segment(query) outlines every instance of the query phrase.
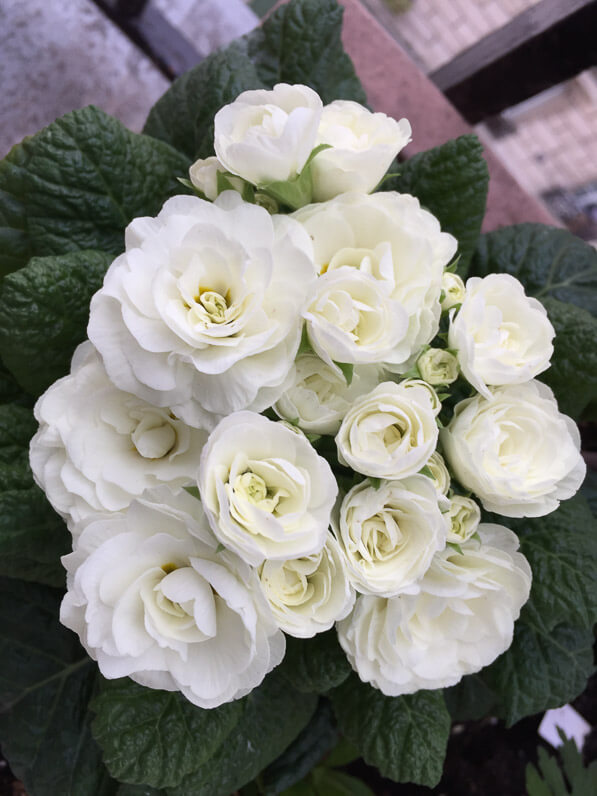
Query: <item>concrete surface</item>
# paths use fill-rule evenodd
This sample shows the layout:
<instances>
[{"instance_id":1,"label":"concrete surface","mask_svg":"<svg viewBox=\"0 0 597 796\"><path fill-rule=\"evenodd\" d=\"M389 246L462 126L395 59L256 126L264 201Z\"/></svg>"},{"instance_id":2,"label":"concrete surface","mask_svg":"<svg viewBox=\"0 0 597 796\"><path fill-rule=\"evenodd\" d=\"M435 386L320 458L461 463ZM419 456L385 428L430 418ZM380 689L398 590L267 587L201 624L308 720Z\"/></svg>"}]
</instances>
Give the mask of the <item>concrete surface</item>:
<instances>
[{"instance_id":1,"label":"concrete surface","mask_svg":"<svg viewBox=\"0 0 597 796\"><path fill-rule=\"evenodd\" d=\"M136 46L109 21L91 0L0 0L0 157L25 136L30 135L68 111L93 103L118 118L132 130L140 131L151 106L170 84ZM241 0L155 0L172 23L179 26L201 54L205 55L255 26L257 18Z\"/></svg>"}]
</instances>

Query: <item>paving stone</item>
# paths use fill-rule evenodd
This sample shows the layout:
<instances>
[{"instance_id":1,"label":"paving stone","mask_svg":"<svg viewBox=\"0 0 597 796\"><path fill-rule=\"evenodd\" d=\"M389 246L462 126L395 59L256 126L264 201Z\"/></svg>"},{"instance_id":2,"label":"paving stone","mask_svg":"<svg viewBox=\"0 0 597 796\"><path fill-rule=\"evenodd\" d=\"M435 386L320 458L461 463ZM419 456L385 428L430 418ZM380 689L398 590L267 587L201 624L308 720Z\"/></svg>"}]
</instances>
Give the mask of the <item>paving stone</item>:
<instances>
[{"instance_id":1,"label":"paving stone","mask_svg":"<svg viewBox=\"0 0 597 796\"><path fill-rule=\"evenodd\" d=\"M0 141L0 156L4 156L11 146L70 110L94 104L120 119L133 130L140 130L151 106L170 84L141 52L88 0L3 0L0 4L0 82L2 86Z\"/></svg>"}]
</instances>

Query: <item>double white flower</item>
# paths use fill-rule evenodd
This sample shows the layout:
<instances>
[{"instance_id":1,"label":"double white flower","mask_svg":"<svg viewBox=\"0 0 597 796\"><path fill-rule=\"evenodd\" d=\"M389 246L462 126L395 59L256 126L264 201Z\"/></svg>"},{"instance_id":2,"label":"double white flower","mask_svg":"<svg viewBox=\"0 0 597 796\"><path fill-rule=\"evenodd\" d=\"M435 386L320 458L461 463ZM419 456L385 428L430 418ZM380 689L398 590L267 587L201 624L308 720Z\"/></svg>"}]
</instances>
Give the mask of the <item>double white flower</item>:
<instances>
[{"instance_id":1,"label":"double white flower","mask_svg":"<svg viewBox=\"0 0 597 796\"><path fill-rule=\"evenodd\" d=\"M300 340L301 312L315 280L309 239L301 225L286 217L272 218L265 209L243 202L237 193L228 191L213 204L191 196L179 196L168 200L156 218L137 218L126 229L126 252L115 260L106 275L103 288L92 299L88 335L100 353L109 376L117 386L157 406L168 407L190 425L211 429L221 416L249 407L259 412L272 404L284 390Z\"/></svg>"},{"instance_id":2,"label":"double white flower","mask_svg":"<svg viewBox=\"0 0 597 796\"><path fill-rule=\"evenodd\" d=\"M510 517L543 516L556 509L561 501L573 496L584 480L586 466L580 452L580 436L576 424L568 417L559 412L556 401L550 389L538 381L531 381L525 384L493 388L489 400L480 395L457 404L452 421L441 433L442 445L452 471L460 483L478 496L486 509Z\"/></svg>"},{"instance_id":3,"label":"double white flower","mask_svg":"<svg viewBox=\"0 0 597 796\"><path fill-rule=\"evenodd\" d=\"M214 533L223 545L234 551L254 567L266 560L285 560L319 553L325 543L331 512L337 493L337 484L328 462L318 455L302 433L296 433L285 426L250 412L238 412L224 419L211 434L203 450L199 472L199 489L203 505Z\"/></svg>"},{"instance_id":4,"label":"double white flower","mask_svg":"<svg viewBox=\"0 0 597 796\"><path fill-rule=\"evenodd\" d=\"M306 314L309 338L314 348L323 359L341 362L382 362L397 372L409 370L409 360L437 334L441 312L440 302L443 270L455 253L458 244L452 236L441 231L438 219L421 207L417 198L392 192L380 192L372 195L352 193L344 194L324 203L308 205L293 214L304 226L313 242L315 265L321 275L316 286L316 294Z\"/></svg>"},{"instance_id":5,"label":"double white flower","mask_svg":"<svg viewBox=\"0 0 597 796\"><path fill-rule=\"evenodd\" d=\"M285 181L297 176L302 170L315 145L322 109L322 102L316 92L306 86L280 83L271 90L252 90L244 92L233 102L220 109L214 118L214 142L216 155L225 169L257 186L276 181Z\"/></svg>"},{"instance_id":6,"label":"double white flower","mask_svg":"<svg viewBox=\"0 0 597 796\"><path fill-rule=\"evenodd\" d=\"M335 434L338 430L342 420L356 398L368 393L380 382L381 368L374 366L356 366L353 371L352 382L348 384L343 374L335 367L330 367L313 353L300 354L295 363L295 374L293 382L273 407L279 416L297 424L303 431L318 434Z\"/></svg>"},{"instance_id":7,"label":"double white flower","mask_svg":"<svg viewBox=\"0 0 597 796\"><path fill-rule=\"evenodd\" d=\"M128 676L142 685L169 691L179 690L194 704L207 709L246 695L282 660L285 649L284 637L275 624L261 590L256 572L230 551L218 551L199 502L183 491L175 497L165 486L134 501L125 512L94 516L77 527L78 542L75 551L61 559L67 570L67 591L61 606L60 621L79 635L81 642L107 679Z\"/></svg>"},{"instance_id":8,"label":"double white flower","mask_svg":"<svg viewBox=\"0 0 597 796\"><path fill-rule=\"evenodd\" d=\"M194 482L201 450L207 436L205 432L188 426L165 409L154 406L112 385L93 346L88 342L77 347L72 361L71 374L55 382L38 401L34 411L40 427L30 444L30 463L36 481L44 490L53 507L66 519L71 531L78 521L99 512L123 510L146 489L165 484L175 490Z\"/></svg>"},{"instance_id":9,"label":"double white flower","mask_svg":"<svg viewBox=\"0 0 597 796\"><path fill-rule=\"evenodd\" d=\"M459 363L465 378L483 395L489 399L491 393L488 387L527 382L548 368L553 350L552 342L555 332L544 307L536 299L526 296L522 284L509 274L491 274L482 279L477 277L468 279L461 308L456 315L451 317L448 341L450 347L457 350Z\"/></svg>"},{"instance_id":10,"label":"double white flower","mask_svg":"<svg viewBox=\"0 0 597 796\"><path fill-rule=\"evenodd\" d=\"M358 592L388 597L402 593L417 593L417 583L429 568L434 554L445 547L447 527L438 502L438 495L433 481L421 475L415 475L400 481L384 481L377 490L366 480L351 489L344 499L340 508L337 532L338 539L347 560L349 576Z\"/></svg>"},{"instance_id":11,"label":"double white flower","mask_svg":"<svg viewBox=\"0 0 597 796\"><path fill-rule=\"evenodd\" d=\"M345 560L334 537L328 532L325 544L320 552L287 561L265 561L260 571L261 584L275 619L282 630L292 636L306 638L330 629L335 622L345 617L351 610L356 596L347 576Z\"/></svg>"},{"instance_id":12,"label":"double white flower","mask_svg":"<svg viewBox=\"0 0 597 796\"><path fill-rule=\"evenodd\" d=\"M339 459L357 472L386 479L399 479L416 473L423 468L435 450L438 438L437 415L441 409L441 404L432 388L420 380L408 380L400 383L386 382L379 385L368 395L360 398L346 414L336 438Z\"/></svg>"},{"instance_id":13,"label":"double white flower","mask_svg":"<svg viewBox=\"0 0 597 796\"><path fill-rule=\"evenodd\" d=\"M412 693L421 689L435 689L455 685L463 676L480 670L508 648L512 640L514 623L530 593L531 570L524 556L517 552L518 540L515 534L500 525L479 525L478 531L481 542L471 538L461 546L461 553L448 548L436 554L431 566L421 582L419 594L386 598L365 595L357 600L353 613L338 625L339 640L353 667L364 682L369 682L389 697Z\"/></svg>"}]
</instances>

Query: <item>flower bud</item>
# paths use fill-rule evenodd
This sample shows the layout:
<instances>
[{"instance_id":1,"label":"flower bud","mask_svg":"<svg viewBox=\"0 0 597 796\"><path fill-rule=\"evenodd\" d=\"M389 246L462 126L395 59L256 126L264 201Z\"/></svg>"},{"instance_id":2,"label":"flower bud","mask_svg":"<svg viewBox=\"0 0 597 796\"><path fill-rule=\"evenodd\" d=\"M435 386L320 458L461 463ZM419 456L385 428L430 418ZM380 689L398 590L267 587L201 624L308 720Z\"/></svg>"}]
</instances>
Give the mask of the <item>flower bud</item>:
<instances>
[{"instance_id":1,"label":"flower bud","mask_svg":"<svg viewBox=\"0 0 597 796\"><path fill-rule=\"evenodd\" d=\"M441 303L442 310L446 311L463 302L466 292L464 282L458 274L447 271L442 274L442 288L444 297Z\"/></svg>"},{"instance_id":2,"label":"flower bud","mask_svg":"<svg viewBox=\"0 0 597 796\"><path fill-rule=\"evenodd\" d=\"M458 360L453 354L446 350L437 348L430 348L422 354L417 361L417 367L422 378L426 382L432 385L447 385L453 383L458 377L459 371Z\"/></svg>"},{"instance_id":3,"label":"flower bud","mask_svg":"<svg viewBox=\"0 0 597 796\"><path fill-rule=\"evenodd\" d=\"M481 514L479 506L472 499L458 495L454 495L450 502L450 507L446 515L447 520L450 524L447 540L448 543L460 544L468 540L477 531L481 518Z\"/></svg>"}]
</instances>

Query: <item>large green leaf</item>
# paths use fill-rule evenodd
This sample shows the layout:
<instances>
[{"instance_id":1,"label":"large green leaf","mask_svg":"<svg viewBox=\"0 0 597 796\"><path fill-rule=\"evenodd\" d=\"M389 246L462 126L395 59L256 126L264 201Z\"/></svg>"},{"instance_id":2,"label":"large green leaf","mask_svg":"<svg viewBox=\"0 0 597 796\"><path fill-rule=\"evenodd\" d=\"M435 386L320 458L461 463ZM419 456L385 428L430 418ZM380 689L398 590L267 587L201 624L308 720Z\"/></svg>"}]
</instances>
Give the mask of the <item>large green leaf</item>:
<instances>
[{"instance_id":1,"label":"large green leaf","mask_svg":"<svg viewBox=\"0 0 597 796\"><path fill-rule=\"evenodd\" d=\"M266 794L273 796L290 787L306 776L323 757L338 742L338 734L331 708L327 700L321 698L316 711L311 720L289 747L285 750L283 754L267 767L260 776L261 787Z\"/></svg>"},{"instance_id":2,"label":"large green leaf","mask_svg":"<svg viewBox=\"0 0 597 796\"><path fill-rule=\"evenodd\" d=\"M287 637L287 651L281 670L283 674L297 690L307 693L322 693L342 683L350 674L351 668L345 654L339 644L335 630L331 630L324 633L318 634L309 639L296 639L291 637Z\"/></svg>"},{"instance_id":3,"label":"large green leaf","mask_svg":"<svg viewBox=\"0 0 597 796\"><path fill-rule=\"evenodd\" d=\"M195 706L179 693L150 689L138 685L128 678L112 681L103 680L100 689L91 706L96 715L92 725L93 736L101 746L105 763L112 775L122 782L148 785L158 788L177 786L186 775L196 770L210 759L234 729L243 712L241 701L235 701L211 710L204 710Z\"/></svg>"},{"instance_id":4,"label":"large green leaf","mask_svg":"<svg viewBox=\"0 0 597 796\"><path fill-rule=\"evenodd\" d=\"M530 603L541 618L547 629L565 623L590 629L597 620L597 523L585 498L580 494L562 503L556 511L544 517L502 521L518 534L521 540L521 551L530 563L533 575Z\"/></svg>"},{"instance_id":5,"label":"large green leaf","mask_svg":"<svg viewBox=\"0 0 597 796\"><path fill-rule=\"evenodd\" d=\"M379 691L362 682L354 674L330 694L340 730L356 745L366 762L379 768L381 774L399 782L413 782L434 787L441 777L450 727L450 717L445 704L442 691L420 691L415 694L394 698L385 696Z\"/></svg>"},{"instance_id":6,"label":"large green leaf","mask_svg":"<svg viewBox=\"0 0 597 796\"><path fill-rule=\"evenodd\" d=\"M596 520L597 518L597 471L589 469L586 476L585 480L581 489L581 493L587 501L593 515Z\"/></svg>"},{"instance_id":7,"label":"large green leaf","mask_svg":"<svg viewBox=\"0 0 597 796\"><path fill-rule=\"evenodd\" d=\"M42 492L33 482L28 460L29 441L36 429L36 424L30 410L22 406L7 404L0 406L0 575L45 583L56 586L64 585L65 577L59 557L70 550L71 538L63 522L50 506Z\"/></svg>"},{"instance_id":8,"label":"large green leaf","mask_svg":"<svg viewBox=\"0 0 597 796\"><path fill-rule=\"evenodd\" d=\"M476 721L490 714L497 704L498 698L478 674L473 674L464 677L454 686L444 689L444 698L451 717L453 721Z\"/></svg>"},{"instance_id":9,"label":"large green leaf","mask_svg":"<svg viewBox=\"0 0 597 796\"><path fill-rule=\"evenodd\" d=\"M503 228L482 236L471 266L471 273L481 276L494 272L504 272L512 274L522 282L528 294L543 299L550 297L576 305L597 316L597 250L565 230L540 224L526 223Z\"/></svg>"},{"instance_id":10,"label":"large green leaf","mask_svg":"<svg viewBox=\"0 0 597 796\"><path fill-rule=\"evenodd\" d=\"M195 67L177 79L152 108L144 128L145 133L172 145L188 158L187 166L197 158L213 155L213 121L215 114L223 105L232 102L242 91L265 87L247 53L247 43L242 39L234 42L225 49L215 52Z\"/></svg>"},{"instance_id":11,"label":"large green leaf","mask_svg":"<svg viewBox=\"0 0 597 796\"><path fill-rule=\"evenodd\" d=\"M11 403L18 403L32 407L33 403L33 399L29 396L25 394L13 375L0 358L0 404Z\"/></svg>"},{"instance_id":12,"label":"large green leaf","mask_svg":"<svg viewBox=\"0 0 597 796\"><path fill-rule=\"evenodd\" d=\"M475 135L465 135L427 151L418 154L398 166L400 173L398 177L392 178L382 185L382 190L395 190L416 196L424 207L431 211L439 220L443 231L451 233L458 239L460 259L458 263L458 271L463 277L467 273L470 261L478 241L485 212L489 175L481 144Z\"/></svg>"},{"instance_id":13,"label":"large green leaf","mask_svg":"<svg viewBox=\"0 0 597 796\"><path fill-rule=\"evenodd\" d=\"M111 255L96 251L81 251L59 256L32 258L24 268L6 276L0 285L0 355L24 389L36 396L40 394L56 380L69 372L70 361L75 347L85 339L91 297L102 285L103 277L112 259Z\"/></svg>"},{"instance_id":14,"label":"large green leaf","mask_svg":"<svg viewBox=\"0 0 597 796\"><path fill-rule=\"evenodd\" d=\"M545 298L543 302L548 312L549 318L555 329L554 350L550 368L538 377L552 388L562 412L574 418L578 419L589 404L597 399L597 319L584 309L552 298Z\"/></svg>"},{"instance_id":15,"label":"large green leaf","mask_svg":"<svg viewBox=\"0 0 597 796\"><path fill-rule=\"evenodd\" d=\"M481 672L483 679L499 697L498 715L503 716L509 726L529 715L561 705L572 700L584 690L588 677L593 673L593 632L584 628L564 623L553 626L545 622L532 605L528 603L515 626L514 639L510 649L501 656L489 667ZM552 584L554 588L559 588L557 584Z\"/></svg>"},{"instance_id":16,"label":"large green leaf","mask_svg":"<svg viewBox=\"0 0 597 796\"><path fill-rule=\"evenodd\" d=\"M247 36L248 51L257 68L260 77L269 88L280 82L298 83L310 86L319 93L324 104L340 99L352 100L364 104L366 96L350 58L344 51L341 39L343 8L334 0L292 0L276 10L266 21L262 27Z\"/></svg>"},{"instance_id":17,"label":"large green leaf","mask_svg":"<svg viewBox=\"0 0 597 796\"><path fill-rule=\"evenodd\" d=\"M101 761L100 751L90 734L87 704L94 687L96 667L83 651L75 635L58 625L58 608L61 595L53 589L10 579L0 579L0 638L2 642L2 664L0 672L0 741L4 752L15 774L24 781L28 792L35 796L90 796L106 796L115 793L116 785L110 779Z\"/></svg>"},{"instance_id":18,"label":"large green leaf","mask_svg":"<svg viewBox=\"0 0 597 796\"><path fill-rule=\"evenodd\" d=\"M144 132L174 146L191 161L213 155L213 118L222 106L231 102L244 90L272 87L279 82L306 84L316 90L325 102L340 98L365 102L365 96L350 59L343 50L340 36L341 32L342 9L335 0L294 0L277 10L265 21L262 27L211 55L176 81L150 111Z\"/></svg>"},{"instance_id":19,"label":"large green leaf","mask_svg":"<svg viewBox=\"0 0 597 796\"><path fill-rule=\"evenodd\" d=\"M242 702L243 713L234 730L213 756L193 773L186 776L180 785L167 791L170 796L226 796L251 780L286 749L306 725L312 716L317 705L317 696L301 694L290 687L278 670L274 670L257 689L253 690Z\"/></svg>"},{"instance_id":20,"label":"large green leaf","mask_svg":"<svg viewBox=\"0 0 597 796\"><path fill-rule=\"evenodd\" d=\"M155 214L169 195L185 192L175 178L184 175L188 163L182 155L163 142L130 132L117 120L91 106L65 115L32 137L15 146L0 166L0 275L20 268L33 256L56 255L83 249L97 249L117 255L124 247L123 229L134 217Z\"/></svg>"},{"instance_id":21,"label":"large green leaf","mask_svg":"<svg viewBox=\"0 0 597 796\"><path fill-rule=\"evenodd\" d=\"M512 528L520 537L522 551L530 563L533 573L533 582L530 598L515 626L512 646L490 666L480 673L480 677L495 693L498 699L498 712L511 724L527 715L555 707L573 699L584 689L587 679L593 671L593 625L597 618L597 523L584 496L580 494L561 504L558 510L545 517L518 519L495 517L497 521Z\"/></svg>"}]
</instances>

